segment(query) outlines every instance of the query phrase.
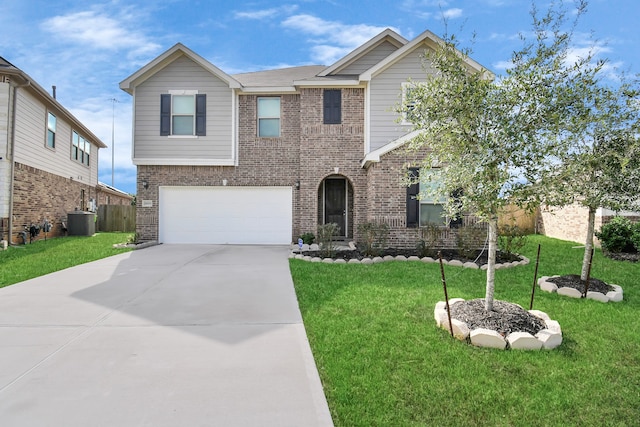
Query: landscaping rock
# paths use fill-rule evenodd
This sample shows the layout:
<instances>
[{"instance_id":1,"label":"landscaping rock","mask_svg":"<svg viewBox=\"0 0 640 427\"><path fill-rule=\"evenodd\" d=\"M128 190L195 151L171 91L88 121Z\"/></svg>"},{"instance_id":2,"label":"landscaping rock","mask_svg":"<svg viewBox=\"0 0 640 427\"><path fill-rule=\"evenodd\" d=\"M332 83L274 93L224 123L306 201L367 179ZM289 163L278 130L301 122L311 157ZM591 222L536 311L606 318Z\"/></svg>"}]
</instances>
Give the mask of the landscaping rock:
<instances>
[{"instance_id":1,"label":"landscaping rock","mask_svg":"<svg viewBox=\"0 0 640 427\"><path fill-rule=\"evenodd\" d=\"M613 302L619 302L623 300L623 294L620 290L620 292L615 291L611 291L606 294L606 295L609 300Z\"/></svg>"},{"instance_id":2,"label":"landscaping rock","mask_svg":"<svg viewBox=\"0 0 640 427\"><path fill-rule=\"evenodd\" d=\"M407 261L407 257L406 257L402 255L397 255L394 259L394 260L399 261Z\"/></svg>"},{"instance_id":3,"label":"landscaping rock","mask_svg":"<svg viewBox=\"0 0 640 427\"><path fill-rule=\"evenodd\" d=\"M540 318L546 321L547 320L551 320L549 316L545 312L538 310L528 310L528 312L535 316Z\"/></svg>"},{"instance_id":4,"label":"landscaping rock","mask_svg":"<svg viewBox=\"0 0 640 427\"><path fill-rule=\"evenodd\" d=\"M384 256L383 260L386 261L391 261L395 259L392 255L387 255L385 256Z\"/></svg>"},{"instance_id":5,"label":"landscaping rock","mask_svg":"<svg viewBox=\"0 0 640 427\"><path fill-rule=\"evenodd\" d=\"M378 256L379 257L375 257L372 259L373 263L377 263L384 262L384 259L383 258Z\"/></svg>"},{"instance_id":6,"label":"landscaping rock","mask_svg":"<svg viewBox=\"0 0 640 427\"><path fill-rule=\"evenodd\" d=\"M507 341L511 349L520 350L540 350L542 347L542 342L532 335L526 332L513 332L507 336Z\"/></svg>"},{"instance_id":7,"label":"landscaping rock","mask_svg":"<svg viewBox=\"0 0 640 427\"><path fill-rule=\"evenodd\" d=\"M453 327L453 333L454 337L460 340L466 340L469 336L470 332L469 329L465 323L456 319L452 319L451 323ZM441 321L441 326L444 330L449 331L451 330L449 325L449 321L445 313L445 317Z\"/></svg>"},{"instance_id":8,"label":"landscaping rock","mask_svg":"<svg viewBox=\"0 0 640 427\"><path fill-rule=\"evenodd\" d=\"M329 264L333 264L334 262L334 260L330 258L323 258L322 261L322 263Z\"/></svg>"},{"instance_id":9,"label":"landscaping rock","mask_svg":"<svg viewBox=\"0 0 640 427\"><path fill-rule=\"evenodd\" d=\"M560 295L569 296L567 297L576 298L580 298L582 297L582 293L578 290L574 288L568 287L561 287L563 288L558 288L556 292Z\"/></svg>"},{"instance_id":10,"label":"landscaping rock","mask_svg":"<svg viewBox=\"0 0 640 427\"><path fill-rule=\"evenodd\" d=\"M406 259L409 261L420 261L420 258L416 256L411 256Z\"/></svg>"},{"instance_id":11,"label":"landscaping rock","mask_svg":"<svg viewBox=\"0 0 640 427\"><path fill-rule=\"evenodd\" d=\"M373 259L369 258L365 258L361 260L361 264L365 264L370 265L368 264L373 264Z\"/></svg>"},{"instance_id":12,"label":"landscaping rock","mask_svg":"<svg viewBox=\"0 0 640 427\"><path fill-rule=\"evenodd\" d=\"M476 346L494 348L504 350L506 347L507 343L501 335L497 332L493 330L489 329L481 328L473 330L470 334L471 344Z\"/></svg>"},{"instance_id":13,"label":"landscaping rock","mask_svg":"<svg viewBox=\"0 0 640 427\"><path fill-rule=\"evenodd\" d=\"M590 299L605 303L609 301L609 297L606 295L599 292L587 291L587 298Z\"/></svg>"},{"instance_id":14,"label":"landscaping rock","mask_svg":"<svg viewBox=\"0 0 640 427\"><path fill-rule=\"evenodd\" d=\"M304 255L303 260L307 261L311 261L312 259L313 258L309 256L305 256Z\"/></svg>"},{"instance_id":15,"label":"landscaping rock","mask_svg":"<svg viewBox=\"0 0 640 427\"><path fill-rule=\"evenodd\" d=\"M349 247L351 250L355 250L357 249L356 244L352 241L350 242L349 243Z\"/></svg>"},{"instance_id":16,"label":"landscaping rock","mask_svg":"<svg viewBox=\"0 0 640 427\"><path fill-rule=\"evenodd\" d=\"M361 262L360 260L356 259L350 259L348 262L348 264L360 264Z\"/></svg>"},{"instance_id":17,"label":"landscaping rock","mask_svg":"<svg viewBox=\"0 0 640 427\"><path fill-rule=\"evenodd\" d=\"M471 262L465 262L462 266L466 268L475 269L477 269L481 268L475 263Z\"/></svg>"},{"instance_id":18,"label":"landscaping rock","mask_svg":"<svg viewBox=\"0 0 640 427\"><path fill-rule=\"evenodd\" d=\"M486 271L488 268L488 264L483 264L480 268L481 270Z\"/></svg>"},{"instance_id":19,"label":"landscaping rock","mask_svg":"<svg viewBox=\"0 0 640 427\"><path fill-rule=\"evenodd\" d=\"M346 260L342 259L336 259L334 262L334 264L346 264L347 262Z\"/></svg>"},{"instance_id":20,"label":"landscaping rock","mask_svg":"<svg viewBox=\"0 0 640 427\"><path fill-rule=\"evenodd\" d=\"M315 258L311 258L311 262L322 262L322 258L318 257L313 257Z\"/></svg>"},{"instance_id":21,"label":"landscaping rock","mask_svg":"<svg viewBox=\"0 0 640 427\"><path fill-rule=\"evenodd\" d=\"M551 293L556 292L558 289L557 285L551 282L547 282L546 280L542 280L545 278L541 278L538 282L541 290Z\"/></svg>"},{"instance_id":22,"label":"landscaping rock","mask_svg":"<svg viewBox=\"0 0 640 427\"><path fill-rule=\"evenodd\" d=\"M306 257L302 254L297 254L296 256L295 254L295 259L303 259Z\"/></svg>"},{"instance_id":23,"label":"landscaping rock","mask_svg":"<svg viewBox=\"0 0 640 427\"><path fill-rule=\"evenodd\" d=\"M553 320L545 320L545 324L547 329L555 333L562 334L561 330L560 325L557 321Z\"/></svg>"},{"instance_id":24,"label":"landscaping rock","mask_svg":"<svg viewBox=\"0 0 640 427\"><path fill-rule=\"evenodd\" d=\"M544 329L536 334L536 338L542 343L542 348L547 349L553 349L561 345L562 341L562 334L552 331L548 329Z\"/></svg>"},{"instance_id":25,"label":"landscaping rock","mask_svg":"<svg viewBox=\"0 0 640 427\"><path fill-rule=\"evenodd\" d=\"M458 260L450 260L448 263L448 265L459 267L461 267L465 264L462 261Z\"/></svg>"},{"instance_id":26,"label":"landscaping rock","mask_svg":"<svg viewBox=\"0 0 640 427\"><path fill-rule=\"evenodd\" d=\"M312 251L316 251L320 250L320 249L318 244L311 244L310 246L309 244L308 250Z\"/></svg>"},{"instance_id":27,"label":"landscaping rock","mask_svg":"<svg viewBox=\"0 0 640 427\"><path fill-rule=\"evenodd\" d=\"M452 306L458 302L466 301L462 298L450 298L449 301L449 306Z\"/></svg>"},{"instance_id":28,"label":"landscaping rock","mask_svg":"<svg viewBox=\"0 0 640 427\"><path fill-rule=\"evenodd\" d=\"M433 263L437 262L434 258L430 257L425 257L421 258L421 261L427 263Z\"/></svg>"}]
</instances>

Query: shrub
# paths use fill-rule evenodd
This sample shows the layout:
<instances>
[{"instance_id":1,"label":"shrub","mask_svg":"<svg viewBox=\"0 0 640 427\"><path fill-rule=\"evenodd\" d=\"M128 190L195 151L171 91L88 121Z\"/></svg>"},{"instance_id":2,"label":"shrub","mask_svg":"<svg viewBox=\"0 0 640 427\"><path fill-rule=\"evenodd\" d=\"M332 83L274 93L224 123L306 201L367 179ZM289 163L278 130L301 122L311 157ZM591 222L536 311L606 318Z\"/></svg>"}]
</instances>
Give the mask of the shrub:
<instances>
[{"instance_id":1,"label":"shrub","mask_svg":"<svg viewBox=\"0 0 640 427\"><path fill-rule=\"evenodd\" d=\"M318 228L318 239L321 252L324 257L333 257L335 252L334 237L339 229L339 225L335 223L327 223L329 224L319 225Z\"/></svg>"},{"instance_id":2,"label":"shrub","mask_svg":"<svg viewBox=\"0 0 640 427\"><path fill-rule=\"evenodd\" d=\"M595 233L605 250L613 253L626 252L634 252L634 245L632 240L633 230L634 227L629 219L621 216L616 216L608 223L602 226L601 230Z\"/></svg>"},{"instance_id":3,"label":"shrub","mask_svg":"<svg viewBox=\"0 0 640 427\"><path fill-rule=\"evenodd\" d=\"M386 247L389 234L389 226L384 223L367 222L359 224L357 228L359 237L358 245L363 253L367 256L379 256Z\"/></svg>"},{"instance_id":4,"label":"shrub","mask_svg":"<svg viewBox=\"0 0 640 427\"><path fill-rule=\"evenodd\" d=\"M315 240L315 236L313 233L309 232L303 234L299 237L302 239L303 243L309 245L313 244Z\"/></svg>"},{"instance_id":5,"label":"shrub","mask_svg":"<svg viewBox=\"0 0 640 427\"><path fill-rule=\"evenodd\" d=\"M501 251L510 254L517 254L525 246L527 238L526 231L516 224L509 225L503 225L498 228L498 246Z\"/></svg>"},{"instance_id":6,"label":"shrub","mask_svg":"<svg viewBox=\"0 0 640 427\"><path fill-rule=\"evenodd\" d=\"M442 232L440 227L434 224L429 224L426 226L420 227L418 232L419 236L416 248L420 257L434 256L437 252L435 248L441 246L441 240Z\"/></svg>"},{"instance_id":7,"label":"shrub","mask_svg":"<svg viewBox=\"0 0 640 427\"><path fill-rule=\"evenodd\" d=\"M640 222L636 223L632 226L632 232L631 241L633 245L636 250L636 252L640 252Z\"/></svg>"},{"instance_id":8,"label":"shrub","mask_svg":"<svg viewBox=\"0 0 640 427\"><path fill-rule=\"evenodd\" d=\"M475 226L464 226L466 227L461 227L457 230L456 241L458 252L461 256L468 258L473 258L478 250L480 241L484 240L487 231L483 228Z\"/></svg>"}]
</instances>

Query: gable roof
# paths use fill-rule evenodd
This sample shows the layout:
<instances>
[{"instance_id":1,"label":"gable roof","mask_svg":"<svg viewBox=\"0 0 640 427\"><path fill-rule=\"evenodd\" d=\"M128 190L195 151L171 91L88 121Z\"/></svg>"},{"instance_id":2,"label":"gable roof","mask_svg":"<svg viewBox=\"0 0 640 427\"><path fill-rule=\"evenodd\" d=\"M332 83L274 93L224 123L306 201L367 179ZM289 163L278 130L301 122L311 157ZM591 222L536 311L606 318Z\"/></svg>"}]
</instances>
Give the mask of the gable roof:
<instances>
[{"instance_id":1,"label":"gable roof","mask_svg":"<svg viewBox=\"0 0 640 427\"><path fill-rule=\"evenodd\" d=\"M381 61L359 76L361 81L370 81L371 79L385 70L396 62L412 52L423 44L435 49L439 45L445 42L442 39L430 31L426 30L418 36ZM477 71L489 71L487 69L474 60L466 56L465 61L468 66Z\"/></svg>"},{"instance_id":2,"label":"gable roof","mask_svg":"<svg viewBox=\"0 0 640 427\"><path fill-rule=\"evenodd\" d=\"M241 84L232 77L208 61L185 46L181 43L176 43L175 45L160 55L120 83L120 88L130 94L133 94L133 88L143 82L156 73L180 57L185 56L192 60L221 80L228 84L230 88L240 88Z\"/></svg>"},{"instance_id":3,"label":"gable roof","mask_svg":"<svg viewBox=\"0 0 640 427\"><path fill-rule=\"evenodd\" d=\"M340 70L345 68L364 56L369 52L384 42L388 42L399 48L408 43L408 41L391 29L388 28L382 32L330 66L317 75L320 76L326 76L338 73Z\"/></svg>"},{"instance_id":4,"label":"gable roof","mask_svg":"<svg viewBox=\"0 0 640 427\"><path fill-rule=\"evenodd\" d=\"M12 81L16 82L18 87L28 88L53 108L78 130L82 132L84 137L88 138L95 145L100 148L105 148L108 146L102 141L81 122L48 92L26 73L12 64L1 56L0 58L0 74L9 75Z\"/></svg>"}]
</instances>

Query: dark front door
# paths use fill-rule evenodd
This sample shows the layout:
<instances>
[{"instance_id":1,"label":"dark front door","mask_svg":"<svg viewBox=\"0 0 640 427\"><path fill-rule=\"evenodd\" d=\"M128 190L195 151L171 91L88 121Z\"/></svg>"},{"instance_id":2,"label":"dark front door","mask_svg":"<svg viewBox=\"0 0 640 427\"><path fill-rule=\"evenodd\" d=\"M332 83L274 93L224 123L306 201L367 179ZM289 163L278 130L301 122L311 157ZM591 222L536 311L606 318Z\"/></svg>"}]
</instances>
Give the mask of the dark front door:
<instances>
[{"instance_id":1,"label":"dark front door","mask_svg":"<svg viewBox=\"0 0 640 427\"><path fill-rule=\"evenodd\" d=\"M325 209L325 224L331 223L335 223L339 225L339 230L338 235L343 237L346 236L346 220L347 216L346 207L346 179L326 179L324 187Z\"/></svg>"}]
</instances>

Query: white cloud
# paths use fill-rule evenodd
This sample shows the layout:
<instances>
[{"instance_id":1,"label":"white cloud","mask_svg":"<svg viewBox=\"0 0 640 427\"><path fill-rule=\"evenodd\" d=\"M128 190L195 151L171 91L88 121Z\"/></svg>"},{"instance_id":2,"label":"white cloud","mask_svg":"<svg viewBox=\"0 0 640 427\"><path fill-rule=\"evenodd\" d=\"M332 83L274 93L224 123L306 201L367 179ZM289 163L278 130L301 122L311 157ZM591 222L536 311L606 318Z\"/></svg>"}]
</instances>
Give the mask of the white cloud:
<instances>
[{"instance_id":1,"label":"white cloud","mask_svg":"<svg viewBox=\"0 0 640 427\"><path fill-rule=\"evenodd\" d=\"M156 51L160 46L149 40L143 33L126 27L128 21L127 16L122 16L117 19L95 11L90 10L55 16L46 20L41 24L41 28L62 40L105 50L129 50L138 54L144 54Z\"/></svg>"},{"instance_id":2,"label":"white cloud","mask_svg":"<svg viewBox=\"0 0 640 427\"><path fill-rule=\"evenodd\" d=\"M496 70L505 70L511 67L512 66L512 62L507 60L502 60L504 61L499 61L492 64L493 69Z\"/></svg>"},{"instance_id":3,"label":"white cloud","mask_svg":"<svg viewBox=\"0 0 640 427\"><path fill-rule=\"evenodd\" d=\"M442 16L447 19L453 19L458 18L462 16L463 10L459 8L453 8L445 10L442 12Z\"/></svg>"},{"instance_id":4,"label":"white cloud","mask_svg":"<svg viewBox=\"0 0 640 427\"><path fill-rule=\"evenodd\" d=\"M314 60L327 64L334 62L345 54L361 45L389 27L374 26L363 24L350 25L335 21L327 21L312 15L304 14L300 14L288 18L283 21L282 25L286 28L299 31L312 37L309 41L314 45L311 49L314 55ZM394 31L399 32L395 28Z\"/></svg>"},{"instance_id":5,"label":"white cloud","mask_svg":"<svg viewBox=\"0 0 640 427\"><path fill-rule=\"evenodd\" d=\"M295 5L288 6L287 5L277 8L273 8L260 10L246 11L236 11L233 16L237 19L261 20L274 17L281 14L290 14L294 12L299 8Z\"/></svg>"}]
</instances>

